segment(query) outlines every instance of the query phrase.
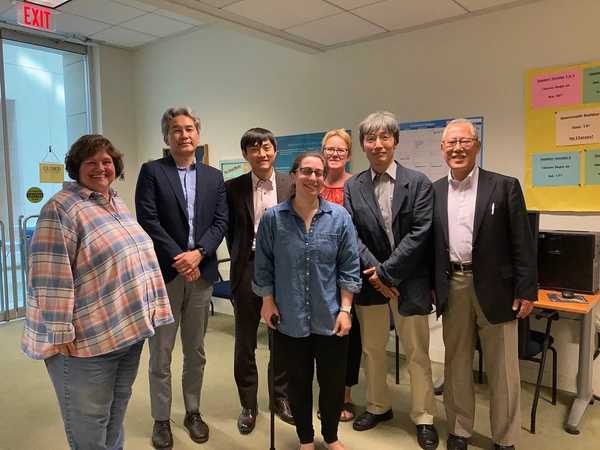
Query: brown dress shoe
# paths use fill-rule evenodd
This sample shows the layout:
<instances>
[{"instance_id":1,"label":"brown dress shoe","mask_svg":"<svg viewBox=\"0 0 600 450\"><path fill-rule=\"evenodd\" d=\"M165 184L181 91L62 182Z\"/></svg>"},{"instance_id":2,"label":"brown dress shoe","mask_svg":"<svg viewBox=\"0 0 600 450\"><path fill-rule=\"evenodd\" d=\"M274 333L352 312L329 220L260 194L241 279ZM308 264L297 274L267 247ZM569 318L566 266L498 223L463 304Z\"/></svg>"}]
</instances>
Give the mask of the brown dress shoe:
<instances>
[{"instance_id":1,"label":"brown dress shoe","mask_svg":"<svg viewBox=\"0 0 600 450\"><path fill-rule=\"evenodd\" d=\"M273 412L283 421L291 425L295 425L295 423L290 407L288 399L278 399L274 401Z\"/></svg>"},{"instance_id":2,"label":"brown dress shoe","mask_svg":"<svg viewBox=\"0 0 600 450\"><path fill-rule=\"evenodd\" d=\"M209 429L208 425L204 422L199 412L187 412L185 416L184 423L184 427L188 430L190 437L194 442L199 443L203 443L208 441L209 435Z\"/></svg>"},{"instance_id":3,"label":"brown dress shoe","mask_svg":"<svg viewBox=\"0 0 600 450\"><path fill-rule=\"evenodd\" d=\"M248 434L252 432L255 427L257 412L256 408L243 408L239 416L237 421L237 425L238 429L241 434Z\"/></svg>"},{"instance_id":4,"label":"brown dress shoe","mask_svg":"<svg viewBox=\"0 0 600 450\"><path fill-rule=\"evenodd\" d=\"M171 449L173 445L173 438L170 426L170 420L164 421L155 421L154 423L152 435L152 444L155 449Z\"/></svg>"}]
</instances>

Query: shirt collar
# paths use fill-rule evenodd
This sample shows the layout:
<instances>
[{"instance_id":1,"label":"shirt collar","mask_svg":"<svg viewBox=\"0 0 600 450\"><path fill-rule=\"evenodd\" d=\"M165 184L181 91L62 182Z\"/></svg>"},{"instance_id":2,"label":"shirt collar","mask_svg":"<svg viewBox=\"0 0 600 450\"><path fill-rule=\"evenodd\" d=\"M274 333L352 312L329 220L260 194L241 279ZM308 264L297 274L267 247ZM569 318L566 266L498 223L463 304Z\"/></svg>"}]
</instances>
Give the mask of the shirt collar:
<instances>
[{"instance_id":1,"label":"shirt collar","mask_svg":"<svg viewBox=\"0 0 600 450\"><path fill-rule=\"evenodd\" d=\"M326 201L319 196L319 206L318 210L316 214L317 215L324 213L332 213L331 203ZM292 205L292 201L295 196L296 195L292 195L288 200L280 204L280 210L282 211L295 212Z\"/></svg>"},{"instance_id":2,"label":"shirt collar","mask_svg":"<svg viewBox=\"0 0 600 450\"><path fill-rule=\"evenodd\" d=\"M272 172L271 177L267 180L260 179L252 170L251 175L253 190L256 190L259 182L261 181L265 181L270 182L272 188L273 185L274 187L275 179L275 170L272 170Z\"/></svg>"},{"instance_id":3,"label":"shirt collar","mask_svg":"<svg viewBox=\"0 0 600 450\"><path fill-rule=\"evenodd\" d=\"M385 173L394 181L396 180L397 164L395 160L392 160L392 162L388 167L384 173ZM376 172L371 168L370 170L372 179L373 181L378 174L377 172Z\"/></svg>"},{"instance_id":4,"label":"shirt collar","mask_svg":"<svg viewBox=\"0 0 600 450\"><path fill-rule=\"evenodd\" d=\"M76 182L63 182L63 189L76 193L82 198L85 199L95 198L101 195L97 192L91 190ZM118 193L114 189L110 188L109 191L111 198L118 196Z\"/></svg>"},{"instance_id":5,"label":"shirt collar","mask_svg":"<svg viewBox=\"0 0 600 450\"><path fill-rule=\"evenodd\" d=\"M473 186L476 180L477 182L479 169L477 163L470 173L462 180L457 180L452 177L452 172L453 171L449 170L448 177L448 183L455 187L463 186L467 188Z\"/></svg>"},{"instance_id":6,"label":"shirt collar","mask_svg":"<svg viewBox=\"0 0 600 450\"><path fill-rule=\"evenodd\" d=\"M181 166L181 167L176 165L177 169L182 171L185 170L195 170L196 168L196 160L194 159L190 165L186 167L187 166Z\"/></svg>"}]
</instances>

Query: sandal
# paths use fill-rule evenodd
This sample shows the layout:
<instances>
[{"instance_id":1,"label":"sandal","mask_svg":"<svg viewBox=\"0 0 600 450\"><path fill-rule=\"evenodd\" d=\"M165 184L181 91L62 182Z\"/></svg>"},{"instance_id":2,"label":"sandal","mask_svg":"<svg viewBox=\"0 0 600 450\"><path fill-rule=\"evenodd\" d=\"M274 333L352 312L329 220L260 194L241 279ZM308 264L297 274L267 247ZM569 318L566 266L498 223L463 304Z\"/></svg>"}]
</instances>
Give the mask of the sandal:
<instances>
[{"instance_id":1,"label":"sandal","mask_svg":"<svg viewBox=\"0 0 600 450\"><path fill-rule=\"evenodd\" d=\"M353 420L355 416L355 406L353 403L349 402L345 402L342 407L340 415L340 422L348 422ZM321 415L320 410L317 410L317 417L320 421L321 419ZM341 417L343 412L349 413L349 416L345 418Z\"/></svg>"}]
</instances>

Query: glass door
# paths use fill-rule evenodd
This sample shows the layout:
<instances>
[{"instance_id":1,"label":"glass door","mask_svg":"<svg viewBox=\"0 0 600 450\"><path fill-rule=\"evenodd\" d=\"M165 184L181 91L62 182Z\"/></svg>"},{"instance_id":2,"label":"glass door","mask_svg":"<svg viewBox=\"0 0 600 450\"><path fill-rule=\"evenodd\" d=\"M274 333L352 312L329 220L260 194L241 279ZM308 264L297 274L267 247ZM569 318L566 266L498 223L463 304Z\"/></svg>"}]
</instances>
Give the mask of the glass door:
<instances>
[{"instance_id":1,"label":"glass door","mask_svg":"<svg viewBox=\"0 0 600 450\"><path fill-rule=\"evenodd\" d=\"M0 183L0 238L2 242L0 257L0 272L2 303L0 310L0 320L7 320L24 315L26 299L28 243L33 233L40 209L50 198L62 188L62 182L68 178L64 166L64 157L70 145L81 135L90 131L88 72L86 50L84 46L43 41L39 38L3 30L1 55L2 103L2 146L0 168L4 181Z\"/></svg>"}]
</instances>

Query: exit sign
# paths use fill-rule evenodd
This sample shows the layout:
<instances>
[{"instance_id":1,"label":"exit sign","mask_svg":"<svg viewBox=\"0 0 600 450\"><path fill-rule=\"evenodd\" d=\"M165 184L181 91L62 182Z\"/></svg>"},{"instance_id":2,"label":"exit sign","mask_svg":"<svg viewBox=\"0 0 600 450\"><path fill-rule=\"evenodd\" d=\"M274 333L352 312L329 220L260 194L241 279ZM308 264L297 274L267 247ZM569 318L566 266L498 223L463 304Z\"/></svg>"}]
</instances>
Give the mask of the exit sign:
<instances>
[{"instance_id":1,"label":"exit sign","mask_svg":"<svg viewBox=\"0 0 600 450\"><path fill-rule=\"evenodd\" d=\"M19 3L17 6L17 22L18 24L26 27L50 32L55 30L54 21L54 10L28 3Z\"/></svg>"}]
</instances>

